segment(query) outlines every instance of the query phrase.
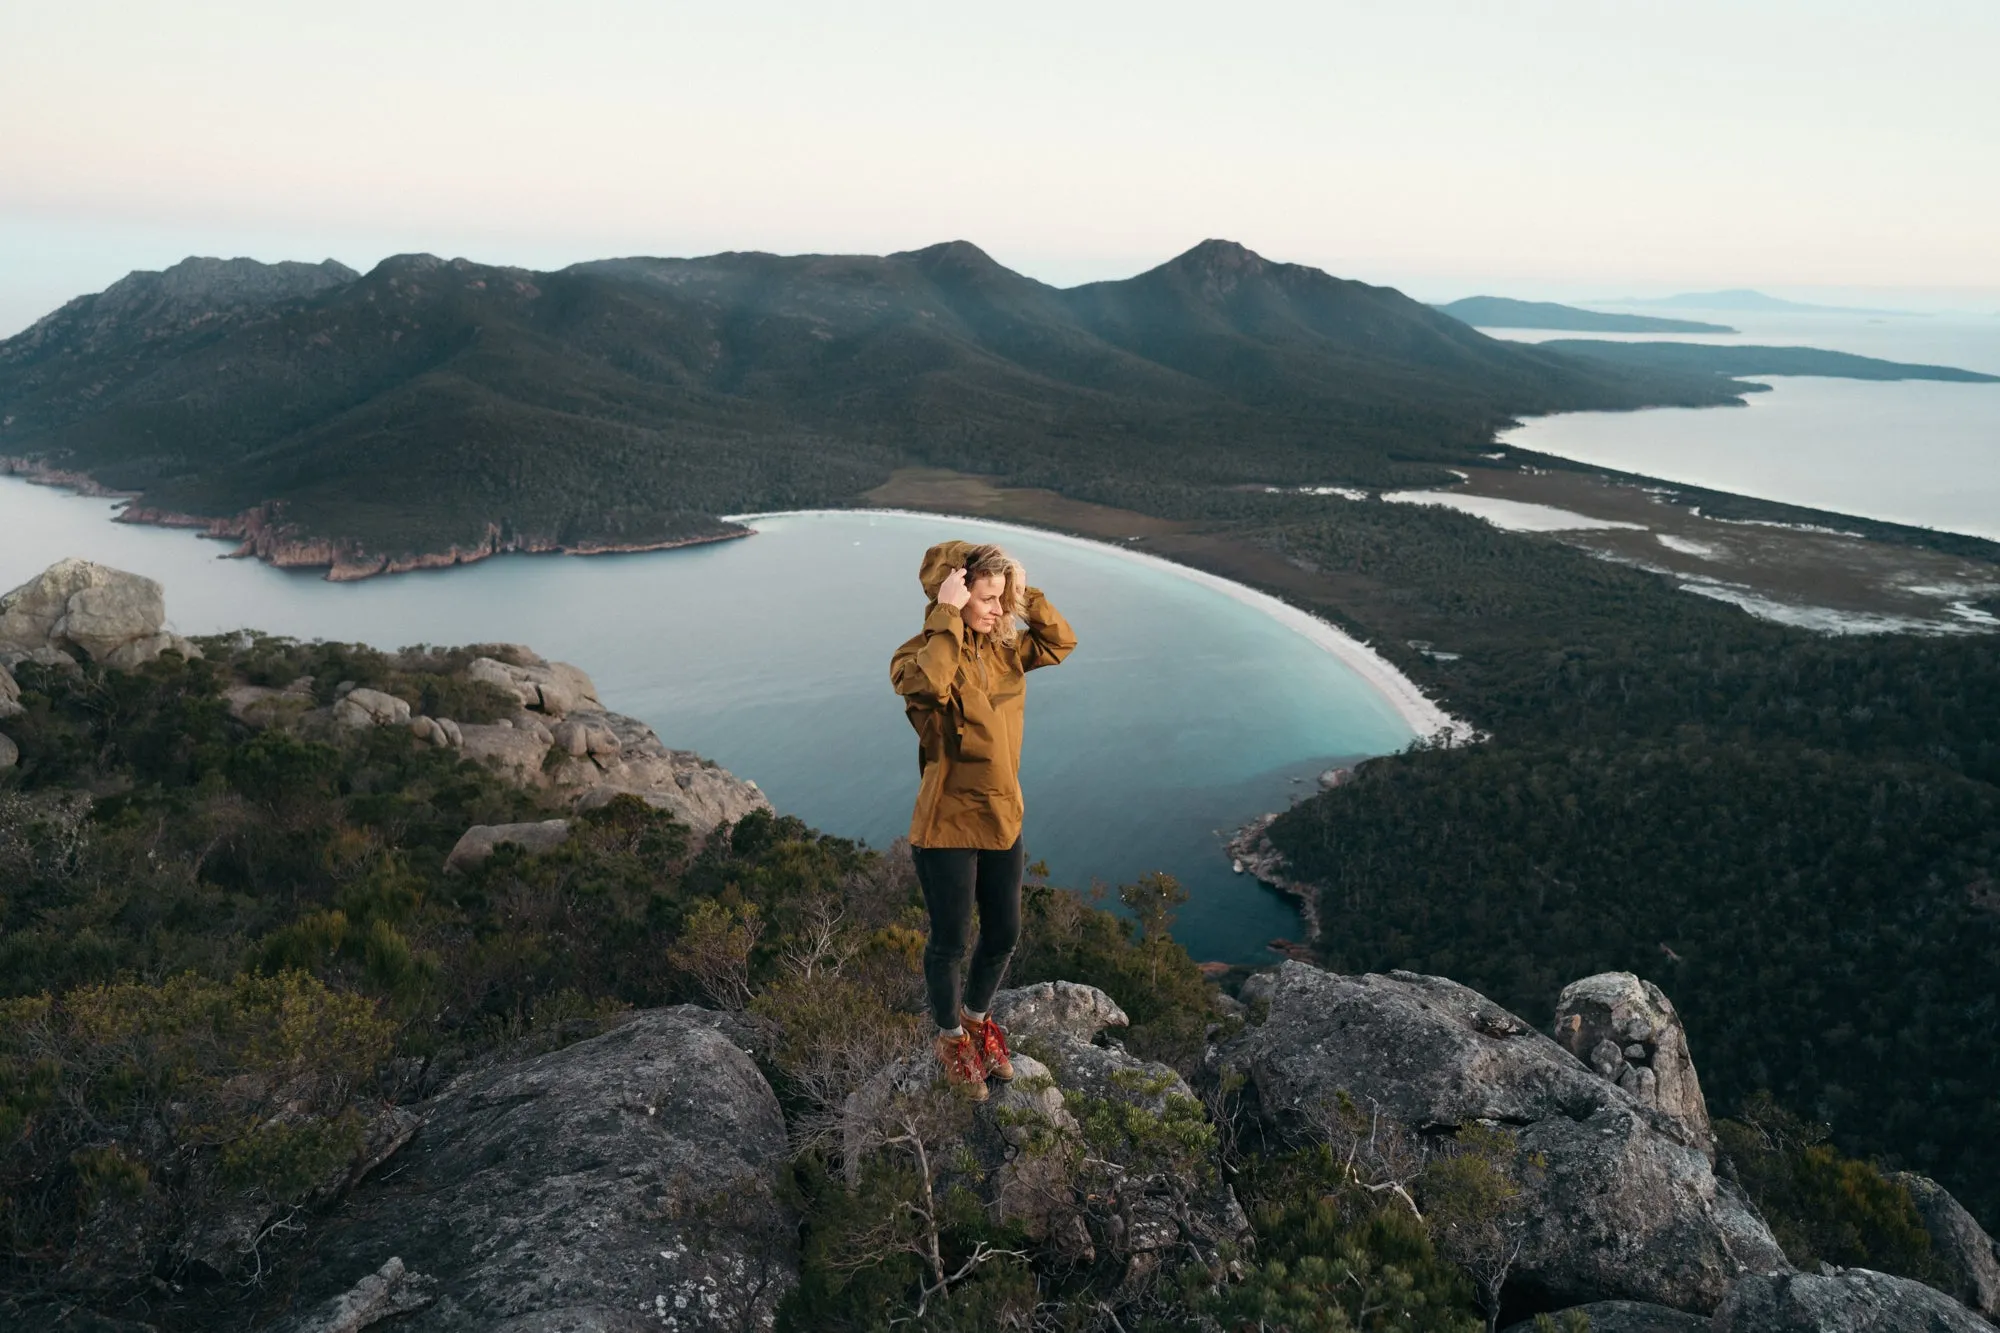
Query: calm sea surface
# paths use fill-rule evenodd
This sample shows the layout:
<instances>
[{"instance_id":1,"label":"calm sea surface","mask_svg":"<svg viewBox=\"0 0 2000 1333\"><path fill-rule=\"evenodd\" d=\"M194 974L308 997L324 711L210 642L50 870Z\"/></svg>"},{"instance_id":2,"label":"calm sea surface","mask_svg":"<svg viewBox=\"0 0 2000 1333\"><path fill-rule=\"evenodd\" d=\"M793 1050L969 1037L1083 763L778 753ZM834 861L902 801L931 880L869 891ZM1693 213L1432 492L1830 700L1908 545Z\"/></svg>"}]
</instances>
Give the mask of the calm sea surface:
<instances>
[{"instance_id":1,"label":"calm sea surface","mask_svg":"<svg viewBox=\"0 0 2000 1333\"><path fill-rule=\"evenodd\" d=\"M1573 413L1533 419L1503 437L1503 443L1690 484L1836 511L2000 539L2000 384L1858 381L1811 377L1755 377L1774 386L1769 393L1751 395L1746 409L1655 409L1634 413ZM1812 346L1905 362L1948 365L2000 375L2000 317L1926 316L1755 315L1675 311L1737 327L1739 335L1674 335L1674 341ZM1494 336L1535 342L1560 337L1639 337L1487 329Z\"/></svg>"},{"instance_id":2,"label":"calm sea surface","mask_svg":"<svg viewBox=\"0 0 2000 1333\"><path fill-rule=\"evenodd\" d=\"M711 546L628 556L498 558L467 567L344 584L216 556L223 547L182 532L110 524L111 503L0 478L0 590L11 588L61 557L77 554L161 580L174 628L193 635L241 628L393 646L515 641L590 671L609 705L652 724L668 744L698 751L763 787L778 808L827 831L882 846L906 830L916 782L916 744L886 677L890 651L921 624L917 562L928 543L961 535L1004 541L1077 628L1081 646L1065 665L1033 675L1023 764L1029 856L1047 860L1058 883L1123 882L1155 868L1175 874L1192 893L1176 932L1198 958L1257 961L1269 939L1299 933L1290 904L1230 869L1217 833L1289 802L1325 767L1401 748L1413 733L1382 696L1345 665L1252 605L1109 549L977 521L881 514L802 514L755 520L758 536Z\"/></svg>"}]
</instances>

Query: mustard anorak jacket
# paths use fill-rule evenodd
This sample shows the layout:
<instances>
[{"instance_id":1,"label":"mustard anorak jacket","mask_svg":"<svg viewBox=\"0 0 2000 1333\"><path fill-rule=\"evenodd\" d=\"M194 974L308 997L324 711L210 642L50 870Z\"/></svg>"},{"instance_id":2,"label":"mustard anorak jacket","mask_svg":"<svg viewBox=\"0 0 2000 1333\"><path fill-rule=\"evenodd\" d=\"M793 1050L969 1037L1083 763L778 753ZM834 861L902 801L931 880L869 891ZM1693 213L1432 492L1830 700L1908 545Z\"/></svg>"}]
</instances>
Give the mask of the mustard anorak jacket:
<instances>
[{"instance_id":1,"label":"mustard anorak jacket","mask_svg":"<svg viewBox=\"0 0 2000 1333\"><path fill-rule=\"evenodd\" d=\"M909 836L918 847L1002 850L1012 846L1021 833L1024 805L1018 777L1027 671L1061 663L1077 644L1070 625L1037 588L1026 588L1024 613L1027 624L1011 645L967 629L959 609L936 601L939 588L952 571L963 567L973 543L946 541L927 550L920 568L920 581L929 602L922 632L901 645L892 657L890 678L920 739L920 785Z\"/></svg>"}]
</instances>

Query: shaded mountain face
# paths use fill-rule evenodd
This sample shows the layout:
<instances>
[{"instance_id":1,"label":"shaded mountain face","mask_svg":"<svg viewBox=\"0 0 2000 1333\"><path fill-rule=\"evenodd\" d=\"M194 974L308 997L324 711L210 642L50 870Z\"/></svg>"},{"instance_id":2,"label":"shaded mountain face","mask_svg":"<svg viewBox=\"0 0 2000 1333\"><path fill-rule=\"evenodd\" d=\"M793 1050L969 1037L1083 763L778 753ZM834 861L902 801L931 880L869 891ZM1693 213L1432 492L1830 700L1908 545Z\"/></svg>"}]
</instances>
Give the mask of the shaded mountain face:
<instances>
[{"instance_id":1,"label":"shaded mountain face","mask_svg":"<svg viewBox=\"0 0 2000 1333\"><path fill-rule=\"evenodd\" d=\"M150 344L172 345L198 333L238 322L286 301L304 298L352 282L360 275L334 260L311 264L288 261L270 265L243 258L228 260L191 257L162 272L135 271L100 293L75 298L16 337L0 344L0 366L27 364L65 355L117 355Z\"/></svg>"},{"instance_id":2,"label":"shaded mountain face","mask_svg":"<svg viewBox=\"0 0 2000 1333\"><path fill-rule=\"evenodd\" d=\"M1061 291L1013 272L962 240L883 257L727 253L699 259L609 259L542 274L420 255L396 256L362 276L340 267L193 260L77 300L0 348L0 455L31 457L144 493L147 507L220 518L263 506L299 532L389 553L432 550L497 532L552 542L661 539L699 530L715 513L851 501L902 464L946 466L1062 489L1135 474L1176 484L1341 483L1390 486L1431 481L1521 412L1725 401L1727 386L1499 343L1402 295L1212 241L1133 279Z\"/></svg>"}]
</instances>

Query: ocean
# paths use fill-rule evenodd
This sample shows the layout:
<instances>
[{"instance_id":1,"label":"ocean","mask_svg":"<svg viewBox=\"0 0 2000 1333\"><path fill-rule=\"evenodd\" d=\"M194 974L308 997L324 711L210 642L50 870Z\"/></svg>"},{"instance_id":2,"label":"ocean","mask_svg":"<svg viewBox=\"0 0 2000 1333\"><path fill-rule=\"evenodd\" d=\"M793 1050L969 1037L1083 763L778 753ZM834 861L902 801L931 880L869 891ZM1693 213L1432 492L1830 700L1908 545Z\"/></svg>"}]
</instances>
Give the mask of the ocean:
<instances>
[{"instance_id":1,"label":"ocean","mask_svg":"<svg viewBox=\"0 0 2000 1333\"><path fill-rule=\"evenodd\" d=\"M1811 377L1755 377L1772 391L1749 396L1747 409L1653 409L1630 413L1570 413L1531 419L1502 436L1502 443L1682 483L1890 521L2000 539L2000 384L1961 384L1919 381L1873 382ZM1753 314L1675 310L1672 314L1735 326L1737 335L1603 335L1490 329L1491 336L1527 341L1580 337L1811 346L1898 361L1946 365L2000 375L2000 316L1930 315Z\"/></svg>"}]
</instances>

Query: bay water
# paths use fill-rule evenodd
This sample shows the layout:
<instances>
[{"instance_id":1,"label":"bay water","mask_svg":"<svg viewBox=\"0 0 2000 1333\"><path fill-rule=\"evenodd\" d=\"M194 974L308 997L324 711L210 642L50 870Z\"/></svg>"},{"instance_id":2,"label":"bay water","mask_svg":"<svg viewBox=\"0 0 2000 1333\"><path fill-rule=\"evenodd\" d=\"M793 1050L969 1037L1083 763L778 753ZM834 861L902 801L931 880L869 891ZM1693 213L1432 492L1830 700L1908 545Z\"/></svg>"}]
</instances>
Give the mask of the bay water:
<instances>
[{"instance_id":1,"label":"bay water","mask_svg":"<svg viewBox=\"0 0 2000 1333\"><path fill-rule=\"evenodd\" d=\"M1752 376L1772 391L1747 396L1748 407L1569 413L1535 418L1502 435L1501 443L1671 481L1900 523L2000 539L2000 385L1913 381L1876 382L1800 376ZM1528 342L1570 338L1809 346L1903 362L1943 365L2000 375L2000 317L1960 314L1919 316L1675 311L1737 328L1734 335L1608 335L1489 329L1492 336Z\"/></svg>"},{"instance_id":2,"label":"bay water","mask_svg":"<svg viewBox=\"0 0 2000 1333\"><path fill-rule=\"evenodd\" d=\"M587 557L505 556L462 567L343 584L219 555L226 548L188 533L112 523L113 503L0 477L0 590L15 586L63 556L82 556L162 581L173 629L197 635L245 628L386 647L514 641L591 672L607 705L651 724L670 746L695 750L762 787L777 807L827 832L883 846L906 831L917 779L916 742L887 679L889 654L922 623L918 562L928 544L953 537L1002 542L1077 628L1081 646L1066 664L1031 676L1023 766L1029 858L1045 860L1057 884L1114 886L1156 869L1174 874L1191 893L1175 932L1200 960L1269 961L1268 941L1300 933L1291 904L1231 869L1222 841L1237 825L1310 792L1319 771L1402 748L1414 732L1391 701L1342 661L1256 604L1115 548L977 520L860 511L756 517L750 538L665 552Z\"/></svg>"}]
</instances>

